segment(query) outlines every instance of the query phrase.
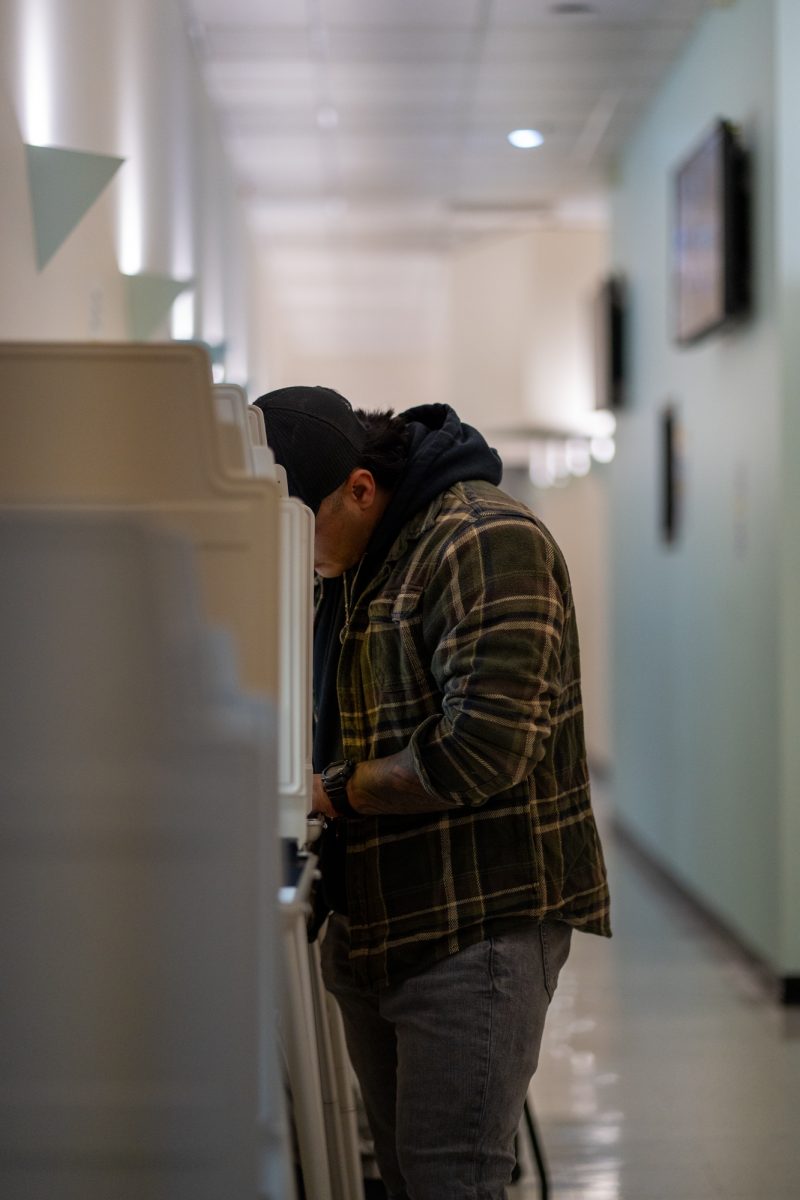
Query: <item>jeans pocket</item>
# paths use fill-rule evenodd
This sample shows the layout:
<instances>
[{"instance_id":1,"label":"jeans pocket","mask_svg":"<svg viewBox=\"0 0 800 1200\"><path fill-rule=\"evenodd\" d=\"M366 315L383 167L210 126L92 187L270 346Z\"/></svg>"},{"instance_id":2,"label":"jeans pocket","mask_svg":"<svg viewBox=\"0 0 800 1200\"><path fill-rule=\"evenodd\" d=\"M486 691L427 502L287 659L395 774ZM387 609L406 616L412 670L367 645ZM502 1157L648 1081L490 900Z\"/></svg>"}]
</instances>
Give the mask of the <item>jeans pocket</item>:
<instances>
[{"instance_id":1,"label":"jeans pocket","mask_svg":"<svg viewBox=\"0 0 800 1200\"><path fill-rule=\"evenodd\" d=\"M552 1000L556 989L560 972L567 959L571 943L572 928L564 922L551 920L541 921L539 928L542 952L544 983L549 999Z\"/></svg>"}]
</instances>

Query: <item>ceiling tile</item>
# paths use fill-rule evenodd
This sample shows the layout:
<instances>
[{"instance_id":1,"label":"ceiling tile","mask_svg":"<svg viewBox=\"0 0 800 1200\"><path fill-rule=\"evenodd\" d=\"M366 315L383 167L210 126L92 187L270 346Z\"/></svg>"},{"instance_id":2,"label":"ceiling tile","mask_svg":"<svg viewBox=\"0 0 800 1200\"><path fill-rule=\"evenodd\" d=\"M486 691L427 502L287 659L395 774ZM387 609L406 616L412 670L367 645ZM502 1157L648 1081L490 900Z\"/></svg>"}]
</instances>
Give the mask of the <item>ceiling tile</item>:
<instances>
[{"instance_id":1,"label":"ceiling tile","mask_svg":"<svg viewBox=\"0 0 800 1200\"><path fill-rule=\"evenodd\" d=\"M369 0L368 5L361 0L320 0L320 14L323 22L333 29L345 26L377 26L385 28L406 28L418 26L446 28L470 28L478 22L482 6L481 0L398 0Z\"/></svg>"},{"instance_id":2,"label":"ceiling tile","mask_svg":"<svg viewBox=\"0 0 800 1200\"><path fill-rule=\"evenodd\" d=\"M381 28L363 27L336 27L331 30L327 41L329 58L333 62L366 62L370 63L393 62L399 63L440 62L445 63L460 62L471 55L473 35L470 30L431 28Z\"/></svg>"},{"instance_id":3,"label":"ceiling tile","mask_svg":"<svg viewBox=\"0 0 800 1200\"><path fill-rule=\"evenodd\" d=\"M300 238L343 236L374 248L385 237L410 246L447 237L449 212L459 209L458 237L470 226L487 228L480 212L507 211L509 223L542 205L567 207L603 190L614 160L691 31L713 0L594 0L591 14L558 15L551 0L180 0L190 16L208 88L240 185L274 230L282 222ZM524 124L539 127L547 138L542 149L524 154L507 145L507 131ZM320 113L326 114L330 128L319 128Z\"/></svg>"},{"instance_id":4,"label":"ceiling tile","mask_svg":"<svg viewBox=\"0 0 800 1200\"><path fill-rule=\"evenodd\" d=\"M305 27L307 23L307 7L306 0L223 0L191 0L191 8L196 19L209 26L238 24L253 25L263 24L281 26L296 26Z\"/></svg>"},{"instance_id":5,"label":"ceiling tile","mask_svg":"<svg viewBox=\"0 0 800 1200\"><path fill-rule=\"evenodd\" d=\"M205 59L212 62L218 59L247 62L260 61L271 62L286 59L302 61L309 58L309 38L306 28L253 25L220 25L209 27L204 34L202 48Z\"/></svg>"},{"instance_id":6,"label":"ceiling tile","mask_svg":"<svg viewBox=\"0 0 800 1200\"><path fill-rule=\"evenodd\" d=\"M713 0L591 0L592 12L580 14L559 14L556 10L556 0L493 0L492 19L494 25L513 25L518 26L544 24L576 29L589 28L602 22L607 23L646 24L661 21L692 21L705 9L712 7Z\"/></svg>"}]
</instances>

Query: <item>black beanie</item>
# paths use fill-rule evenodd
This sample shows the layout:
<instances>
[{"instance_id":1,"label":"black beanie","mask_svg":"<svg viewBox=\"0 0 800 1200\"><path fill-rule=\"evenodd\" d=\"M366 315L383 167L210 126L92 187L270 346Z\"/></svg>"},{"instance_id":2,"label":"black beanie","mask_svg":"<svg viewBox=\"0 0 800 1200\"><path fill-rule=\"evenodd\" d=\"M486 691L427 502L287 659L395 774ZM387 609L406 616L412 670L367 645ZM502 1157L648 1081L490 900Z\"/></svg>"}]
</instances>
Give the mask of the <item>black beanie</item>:
<instances>
[{"instance_id":1,"label":"black beanie","mask_svg":"<svg viewBox=\"0 0 800 1200\"><path fill-rule=\"evenodd\" d=\"M291 386L269 392L254 401L264 415L267 440L278 464L286 469L289 494L299 498L316 514L323 499L340 487L359 464L365 441L365 429L347 399L332 389L319 386Z\"/></svg>"}]
</instances>

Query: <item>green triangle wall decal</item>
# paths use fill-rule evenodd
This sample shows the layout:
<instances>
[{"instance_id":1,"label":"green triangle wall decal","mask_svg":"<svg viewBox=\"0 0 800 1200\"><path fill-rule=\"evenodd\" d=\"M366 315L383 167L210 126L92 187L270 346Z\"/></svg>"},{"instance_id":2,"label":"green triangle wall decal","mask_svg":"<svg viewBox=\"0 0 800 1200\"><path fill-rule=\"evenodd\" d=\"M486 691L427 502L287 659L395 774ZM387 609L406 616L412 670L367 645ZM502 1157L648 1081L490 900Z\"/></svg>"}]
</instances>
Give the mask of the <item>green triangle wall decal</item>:
<instances>
[{"instance_id":1,"label":"green triangle wall decal","mask_svg":"<svg viewBox=\"0 0 800 1200\"><path fill-rule=\"evenodd\" d=\"M31 204L36 246L37 266L41 271L99 196L124 161L123 158L52 147L25 145L26 150Z\"/></svg>"},{"instance_id":2,"label":"green triangle wall decal","mask_svg":"<svg viewBox=\"0 0 800 1200\"><path fill-rule=\"evenodd\" d=\"M128 292L129 326L132 339L138 341L146 340L164 319L177 296L193 285L193 280L180 281L169 276L142 273L142 274L124 276Z\"/></svg>"},{"instance_id":3,"label":"green triangle wall decal","mask_svg":"<svg viewBox=\"0 0 800 1200\"><path fill-rule=\"evenodd\" d=\"M178 341L186 341L187 344L201 346L208 354L212 364L220 364L225 362L228 345L227 340L211 343L204 339L198 338L192 338L188 339L172 339Z\"/></svg>"}]
</instances>

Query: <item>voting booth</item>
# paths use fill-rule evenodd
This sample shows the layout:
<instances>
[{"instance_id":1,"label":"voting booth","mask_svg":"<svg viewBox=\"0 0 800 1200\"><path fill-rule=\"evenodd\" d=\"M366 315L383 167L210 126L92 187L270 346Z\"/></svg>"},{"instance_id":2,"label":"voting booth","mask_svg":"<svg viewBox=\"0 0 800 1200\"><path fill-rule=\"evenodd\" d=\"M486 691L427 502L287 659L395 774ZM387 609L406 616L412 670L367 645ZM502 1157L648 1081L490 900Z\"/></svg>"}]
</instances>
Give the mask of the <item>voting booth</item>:
<instances>
[{"instance_id":1,"label":"voting booth","mask_svg":"<svg viewBox=\"0 0 800 1200\"><path fill-rule=\"evenodd\" d=\"M282 1025L287 1074L292 1091L297 1138L306 1192L319 1200L358 1200L363 1194L354 1085L339 1011L322 984L318 944L308 945L306 930L317 862L312 855L302 864L292 885L281 889L280 906L286 975ZM248 414L256 464L260 452L269 456L270 469L276 473L281 499L281 548L279 764L282 834L286 839L298 838L297 822L304 819L312 804L312 650L313 628L312 597L314 520L310 509L288 493L284 468L275 465L267 441L262 411L252 405ZM306 824L306 836L311 849L318 830L313 821Z\"/></svg>"},{"instance_id":2,"label":"voting booth","mask_svg":"<svg viewBox=\"0 0 800 1200\"><path fill-rule=\"evenodd\" d=\"M216 411L207 356L197 346L51 345L0 345L0 514L5 522L4 569L2 627L7 701L26 721L3 725L2 830L10 895L1 920L16 984L3 990L3 1031L15 1053L3 1054L2 1194L62 1196L292 1196L294 1192L275 1027L282 967L275 898L280 883L277 804L277 569L279 526L277 486L235 460L234 437ZM171 587L154 584L166 571Z\"/></svg>"},{"instance_id":3,"label":"voting booth","mask_svg":"<svg viewBox=\"0 0 800 1200\"><path fill-rule=\"evenodd\" d=\"M152 345L16 343L0 346L0 505L47 505L134 509L187 536L196 552L205 613L233 633L243 683L276 699L278 684L278 496L276 483L231 465L237 432L217 417L208 357L201 347L185 344Z\"/></svg>"},{"instance_id":4,"label":"voting booth","mask_svg":"<svg viewBox=\"0 0 800 1200\"><path fill-rule=\"evenodd\" d=\"M338 1012L321 987L317 949L306 944L305 925L316 860L304 852L311 795L311 656L313 515L286 494L265 437L262 416L234 385L212 385L208 357L198 345L0 344L0 543L5 571L0 613L5 708L0 736L5 785L0 800L0 847L4 853L0 945L11 983L0 990L0 1193L5 1198L158 1200L228 1196L295 1200L294 1168L285 1102L288 1084L307 1200L356 1200L362 1193L352 1083ZM298 852L294 880L281 871L281 840Z\"/></svg>"}]
</instances>

